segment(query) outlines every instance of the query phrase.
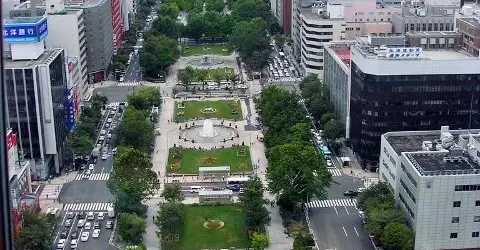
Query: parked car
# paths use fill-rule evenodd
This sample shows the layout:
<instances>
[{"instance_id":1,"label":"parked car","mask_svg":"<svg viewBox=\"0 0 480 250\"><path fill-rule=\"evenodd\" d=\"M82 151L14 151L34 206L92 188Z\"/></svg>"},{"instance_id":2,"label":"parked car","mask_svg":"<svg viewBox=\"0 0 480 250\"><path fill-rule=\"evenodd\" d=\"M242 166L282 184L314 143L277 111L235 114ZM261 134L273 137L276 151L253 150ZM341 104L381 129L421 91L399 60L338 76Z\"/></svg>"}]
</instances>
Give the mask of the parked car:
<instances>
[{"instance_id":1,"label":"parked car","mask_svg":"<svg viewBox=\"0 0 480 250\"><path fill-rule=\"evenodd\" d=\"M84 242L88 241L89 236L89 232L83 232L80 238L81 241Z\"/></svg>"},{"instance_id":2,"label":"parked car","mask_svg":"<svg viewBox=\"0 0 480 250\"><path fill-rule=\"evenodd\" d=\"M65 222L65 227L68 227L66 228L71 227L72 223L72 219L67 219Z\"/></svg>"},{"instance_id":3,"label":"parked car","mask_svg":"<svg viewBox=\"0 0 480 250\"><path fill-rule=\"evenodd\" d=\"M73 239L71 240L78 239L78 231L72 231L71 236L70 234L70 238Z\"/></svg>"},{"instance_id":4,"label":"parked car","mask_svg":"<svg viewBox=\"0 0 480 250\"><path fill-rule=\"evenodd\" d=\"M71 240L70 248L75 249L78 247L78 240L76 239L72 239L74 240Z\"/></svg>"},{"instance_id":5,"label":"parked car","mask_svg":"<svg viewBox=\"0 0 480 250\"><path fill-rule=\"evenodd\" d=\"M86 230L90 230L91 228L91 223L90 222L86 222L84 226L85 231Z\"/></svg>"},{"instance_id":6,"label":"parked car","mask_svg":"<svg viewBox=\"0 0 480 250\"><path fill-rule=\"evenodd\" d=\"M66 239L60 239L57 244L57 248L63 249L64 248L65 248L66 243Z\"/></svg>"},{"instance_id":7,"label":"parked car","mask_svg":"<svg viewBox=\"0 0 480 250\"><path fill-rule=\"evenodd\" d=\"M85 220L84 219L80 219L77 223L77 228L82 228L85 224Z\"/></svg>"},{"instance_id":8,"label":"parked car","mask_svg":"<svg viewBox=\"0 0 480 250\"><path fill-rule=\"evenodd\" d=\"M93 226L94 229L100 229L101 227L101 223L99 222L95 222Z\"/></svg>"},{"instance_id":9,"label":"parked car","mask_svg":"<svg viewBox=\"0 0 480 250\"><path fill-rule=\"evenodd\" d=\"M358 191L348 190L344 192L344 196L351 197L356 197L358 194L358 192L356 192Z\"/></svg>"},{"instance_id":10,"label":"parked car","mask_svg":"<svg viewBox=\"0 0 480 250\"><path fill-rule=\"evenodd\" d=\"M67 215L67 219L73 219L75 216L76 215L72 212L67 212L66 215Z\"/></svg>"}]
</instances>

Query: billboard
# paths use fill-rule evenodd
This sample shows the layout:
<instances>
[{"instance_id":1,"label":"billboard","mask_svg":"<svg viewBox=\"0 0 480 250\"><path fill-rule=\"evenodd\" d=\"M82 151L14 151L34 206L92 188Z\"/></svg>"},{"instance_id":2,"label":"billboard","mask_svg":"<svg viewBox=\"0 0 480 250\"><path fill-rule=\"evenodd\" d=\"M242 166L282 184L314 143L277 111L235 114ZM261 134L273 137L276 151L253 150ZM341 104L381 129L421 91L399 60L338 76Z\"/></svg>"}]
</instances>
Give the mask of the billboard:
<instances>
[{"instance_id":1,"label":"billboard","mask_svg":"<svg viewBox=\"0 0 480 250\"><path fill-rule=\"evenodd\" d=\"M65 119L65 123L67 127L70 131L73 130L73 129L75 125L75 112L74 107L75 109L74 101L71 99L66 99L64 103L65 113L64 115Z\"/></svg>"},{"instance_id":2,"label":"billboard","mask_svg":"<svg viewBox=\"0 0 480 250\"><path fill-rule=\"evenodd\" d=\"M423 56L422 52L422 48L416 47L405 47L401 48L388 48L387 51L386 57L392 59L399 59L418 58L422 58Z\"/></svg>"},{"instance_id":3,"label":"billboard","mask_svg":"<svg viewBox=\"0 0 480 250\"><path fill-rule=\"evenodd\" d=\"M11 20L4 23L3 28L3 38L5 42L10 43L32 43L39 42L47 36L48 32L47 19L44 17L40 18L18 19Z\"/></svg>"}]
</instances>

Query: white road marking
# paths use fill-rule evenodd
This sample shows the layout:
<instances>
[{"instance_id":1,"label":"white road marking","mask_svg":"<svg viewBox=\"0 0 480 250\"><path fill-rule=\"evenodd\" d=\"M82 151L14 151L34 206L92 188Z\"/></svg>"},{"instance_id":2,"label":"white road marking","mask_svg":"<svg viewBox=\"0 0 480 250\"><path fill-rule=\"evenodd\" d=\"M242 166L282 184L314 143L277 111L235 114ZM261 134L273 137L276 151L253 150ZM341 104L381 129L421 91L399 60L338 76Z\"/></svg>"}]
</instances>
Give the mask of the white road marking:
<instances>
[{"instance_id":1,"label":"white road marking","mask_svg":"<svg viewBox=\"0 0 480 250\"><path fill-rule=\"evenodd\" d=\"M347 237L348 237L348 235L344 227L342 227L344 232Z\"/></svg>"},{"instance_id":2,"label":"white road marking","mask_svg":"<svg viewBox=\"0 0 480 250\"><path fill-rule=\"evenodd\" d=\"M346 207L345 205L344 207L346 211L347 215L349 215L349 212L347 208Z\"/></svg>"},{"instance_id":3,"label":"white road marking","mask_svg":"<svg viewBox=\"0 0 480 250\"><path fill-rule=\"evenodd\" d=\"M338 212L335 205L334 208L334 209L337 215L338 215Z\"/></svg>"},{"instance_id":4,"label":"white road marking","mask_svg":"<svg viewBox=\"0 0 480 250\"><path fill-rule=\"evenodd\" d=\"M359 235L359 234L355 226L353 227L355 232L358 237Z\"/></svg>"}]
</instances>

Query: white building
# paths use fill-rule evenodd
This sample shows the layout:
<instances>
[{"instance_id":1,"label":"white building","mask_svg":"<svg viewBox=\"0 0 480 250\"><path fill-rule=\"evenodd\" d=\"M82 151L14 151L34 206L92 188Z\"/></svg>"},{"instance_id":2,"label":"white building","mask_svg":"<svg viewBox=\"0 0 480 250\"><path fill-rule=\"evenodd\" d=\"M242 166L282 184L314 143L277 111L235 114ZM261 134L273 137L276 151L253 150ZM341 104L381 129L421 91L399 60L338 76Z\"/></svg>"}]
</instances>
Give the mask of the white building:
<instances>
[{"instance_id":1,"label":"white building","mask_svg":"<svg viewBox=\"0 0 480 250\"><path fill-rule=\"evenodd\" d=\"M343 15L343 5L316 3L302 6L299 0L295 0L293 4L293 10L292 33L294 56L300 59L300 66L304 74L316 74L323 78L323 62L324 44L333 41L340 41L345 39L346 24Z\"/></svg>"},{"instance_id":2,"label":"white building","mask_svg":"<svg viewBox=\"0 0 480 250\"><path fill-rule=\"evenodd\" d=\"M390 132L381 136L381 151L379 169L380 181L387 183L394 193L397 204L406 212L408 220L415 232L415 250L460 249L478 249L480 243L480 130L449 130L449 126L443 126L440 131Z\"/></svg>"}]
</instances>

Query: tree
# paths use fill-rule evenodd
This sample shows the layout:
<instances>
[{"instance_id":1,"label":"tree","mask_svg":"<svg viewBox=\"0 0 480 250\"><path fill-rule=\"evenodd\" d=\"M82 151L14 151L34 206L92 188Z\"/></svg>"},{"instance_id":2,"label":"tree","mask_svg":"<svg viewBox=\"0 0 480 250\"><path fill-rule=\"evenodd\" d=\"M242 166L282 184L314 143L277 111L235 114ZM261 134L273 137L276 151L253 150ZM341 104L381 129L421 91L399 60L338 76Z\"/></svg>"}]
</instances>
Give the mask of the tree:
<instances>
[{"instance_id":1,"label":"tree","mask_svg":"<svg viewBox=\"0 0 480 250\"><path fill-rule=\"evenodd\" d=\"M220 71L217 70L213 71L213 72L211 77L214 82L218 84L219 87L222 81L223 79L224 81L224 73L223 75Z\"/></svg>"},{"instance_id":2,"label":"tree","mask_svg":"<svg viewBox=\"0 0 480 250\"><path fill-rule=\"evenodd\" d=\"M153 23L152 27L154 31L157 31L158 33L177 40L180 34L178 24L176 23L176 19L172 19L171 17L167 16L159 16Z\"/></svg>"},{"instance_id":3,"label":"tree","mask_svg":"<svg viewBox=\"0 0 480 250\"><path fill-rule=\"evenodd\" d=\"M53 243L54 237L54 233L56 229L56 225L55 218L49 215L45 214L40 214L28 212L23 212L23 226L19 234L15 239L15 245L16 249L31 250L35 249L42 250L46 250L50 249Z\"/></svg>"},{"instance_id":4,"label":"tree","mask_svg":"<svg viewBox=\"0 0 480 250\"><path fill-rule=\"evenodd\" d=\"M183 200L183 197L181 192L181 188L179 184L177 183L175 183L171 185L166 185L163 191L161 196L167 201L170 202L175 202Z\"/></svg>"},{"instance_id":5,"label":"tree","mask_svg":"<svg viewBox=\"0 0 480 250\"><path fill-rule=\"evenodd\" d=\"M161 106L162 102L162 98L159 89L155 87L150 87L144 86L146 87L138 87L134 89L132 93L128 95L127 100L128 98L128 104L133 106L136 110L150 111L153 105L157 107Z\"/></svg>"},{"instance_id":6,"label":"tree","mask_svg":"<svg viewBox=\"0 0 480 250\"><path fill-rule=\"evenodd\" d=\"M150 146L153 140L153 125L148 121L146 116L144 112L136 109L132 106L129 106L124 112L122 122L118 126L116 130L118 144L123 145L130 146L137 149L142 152L147 152L150 150Z\"/></svg>"},{"instance_id":7,"label":"tree","mask_svg":"<svg viewBox=\"0 0 480 250\"><path fill-rule=\"evenodd\" d=\"M325 188L329 186L331 179L331 175L327 170L325 165L313 147L309 146L305 146L298 144L285 144L273 147L269 151L269 165L267 169L268 186L272 193L285 197L293 204L308 202L311 197L317 197L321 199L327 196Z\"/></svg>"},{"instance_id":8,"label":"tree","mask_svg":"<svg viewBox=\"0 0 480 250\"><path fill-rule=\"evenodd\" d=\"M177 202L169 202L167 203L159 204L160 208L158 212L157 219L158 217L157 224L158 228L161 233L161 243L162 249L175 250L181 250L179 242L180 234L183 227L185 216L185 211L184 204Z\"/></svg>"},{"instance_id":9,"label":"tree","mask_svg":"<svg viewBox=\"0 0 480 250\"><path fill-rule=\"evenodd\" d=\"M388 224L392 222L404 223L406 222L404 214L402 210L395 208L391 208L385 209L380 207L372 208L374 207L368 209L366 214L365 219L366 228L370 235L374 235L380 237L386 226Z\"/></svg>"},{"instance_id":10,"label":"tree","mask_svg":"<svg viewBox=\"0 0 480 250\"><path fill-rule=\"evenodd\" d=\"M199 69L196 71L196 75L197 81L201 83L202 85L203 90L205 90L206 82L208 75L208 71L204 69Z\"/></svg>"},{"instance_id":11,"label":"tree","mask_svg":"<svg viewBox=\"0 0 480 250\"><path fill-rule=\"evenodd\" d=\"M262 18L265 22L269 21L270 17L270 13L269 8L265 1L259 0L245 0L243 1L237 1L232 7L232 12L231 14L237 22L245 21L249 21L255 18Z\"/></svg>"},{"instance_id":12,"label":"tree","mask_svg":"<svg viewBox=\"0 0 480 250\"><path fill-rule=\"evenodd\" d=\"M93 108L98 108L102 109L108 102L108 97L104 96L106 95L94 94L91 98L91 104Z\"/></svg>"},{"instance_id":13,"label":"tree","mask_svg":"<svg viewBox=\"0 0 480 250\"><path fill-rule=\"evenodd\" d=\"M327 140L331 141L335 140L344 136L344 127L339 121L335 119L331 119L331 120L327 122L324 126L323 135Z\"/></svg>"},{"instance_id":14,"label":"tree","mask_svg":"<svg viewBox=\"0 0 480 250\"><path fill-rule=\"evenodd\" d=\"M124 192L135 197L139 197L142 201L150 197L160 188L160 184L157 178L157 174L151 170L152 164L148 155L138 150L131 147L121 147L114 159L113 167L113 171L109 180L112 184L108 185L115 188L115 190Z\"/></svg>"},{"instance_id":15,"label":"tree","mask_svg":"<svg viewBox=\"0 0 480 250\"><path fill-rule=\"evenodd\" d=\"M326 124L329 120L333 118L333 113L334 109L328 98L329 98L329 94L326 85L319 80L318 76L314 74L310 74L301 81L300 88L302 93L302 97L305 99L305 103L312 115L316 120L320 120L322 125Z\"/></svg>"},{"instance_id":16,"label":"tree","mask_svg":"<svg viewBox=\"0 0 480 250\"><path fill-rule=\"evenodd\" d=\"M189 86L193 80L194 79L195 71L191 66L187 66L184 70L180 70L178 73L178 78L181 83L185 86L186 91L188 91Z\"/></svg>"},{"instance_id":17,"label":"tree","mask_svg":"<svg viewBox=\"0 0 480 250\"><path fill-rule=\"evenodd\" d=\"M309 141L311 136L310 128L308 124L306 123L297 123L290 128L289 141L289 142L294 143L298 143L306 145L310 143Z\"/></svg>"},{"instance_id":18,"label":"tree","mask_svg":"<svg viewBox=\"0 0 480 250\"><path fill-rule=\"evenodd\" d=\"M67 148L69 148L72 152L71 151L72 155L73 153L77 155L86 156L90 155L91 152L93 147L93 142L92 138L87 135L89 134L82 134L84 133L78 134L74 132L73 132L68 135L67 140Z\"/></svg>"},{"instance_id":19,"label":"tree","mask_svg":"<svg viewBox=\"0 0 480 250\"><path fill-rule=\"evenodd\" d=\"M384 209L390 208L394 206L394 198L390 191L389 186L385 183L381 182L377 184L370 186L359 195L358 199L358 203L361 210L366 211L370 207L380 207Z\"/></svg>"},{"instance_id":20,"label":"tree","mask_svg":"<svg viewBox=\"0 0 480 250\"><path fill-rule=\"evenodd\" d=\"M129 194L122 190L116 190L114 186L113 188L109 186L109 187L111 191L115 196L115 211L117 214L124 213L135 214L138 216L145 217L147 210L148 209L146 205L142 204L142 202L141 197L135 196L131 194Z\"/></svg>"},{"instance_id":21,"label":"tree","mask_svg":"<svg viewBox=\"0 0 480 250\"><path fill-rule=\"evenodd\" d=\"M142 241L142 236L146 231L146 223L144 219L134 214L122 213L118 216L117 227L117 231L122 240L129 243L137 244Z\"/></svg>"},{"instance_id":22,"label":"tree","mask_svg":"<svg viewBox=\"0 0 480 250\"><path fill-rule=\"evenodd\" d=\"M176 20L176 19L180 12L180 10L177 4L175 3L169 2L171 3L163 3L161 4L159 9L158 9L157 13L159 17L169 17L172 19Z\"/></svg>"},{"instance_id":23,"label":"tree","mask_svg":"<svg viewBox=\"0 0 480 250\"><path fill-rule=\"evenodd\" d=\"M226 75L227 79L227 81L231 83L233 88L235 88L235 87L238 83L240 79L238 74L234 73L236 72L231 72L231 73Z\"/></svg>"},{"instance_id":24,"label":"tree","mask_svg":"<svg viewBox=\"0 0 480 250\"><path fill-rule=\"evenodd\" d=\"M259 232L253 232L251 239L251 245L254 250L261 250L265 249L268 245L269 244L269 240L267 236L263 233Z\"/></svg>"},{"instance_id":25,"label":"tree","mask_svg":"<svg viewBox=\"0 0 480 250\"><path fill-rule=\"evenodd\" d=\"M397 222L393 222L386 225L382 233L381 239L382 247L386 250L409 250L413 249L413 235L411 230L404 224L402 224Z\"/></svg>"},{"instance_id":26,"label":"tree","mask_svg":"<svg viewBox=\"0 0 480 250\"><path fill-rule=\"evenodd\" d=\"M171 65L177 60L179 56L179 52L176 40L167 37L162 35L158 36L154 35L147 35L143 37L145 39L142 50L140 54L140 64L147 76L157 78L160 73L165 72L167 68Z\"/></svg>"},{"instance_id":27,"label":"tree","mask_svg":"<svg viewBox=\"0 0 480 250\"><path fill-rule=\"evenodd\" d=\"M143 243L142 244L134 246L125 246L121 249L124 250L147 250L147 249Z\"/></svg>"},{"instance_id":28,"label":"tree","mask_svg":"<svg viewBox=\"0 0 480 250\"><path fill-rule=\"evenodd\" d=\"M265 229L265 225L267 225L270 221L269 213L265 206L265 201L263 198L263 186L261 181L258 177L254 177L246 182L244 186L245 192L240 196L240 200L243 208L242 210L246 228L248 232L263 232Z\"/></svg>"}]
</instances>

